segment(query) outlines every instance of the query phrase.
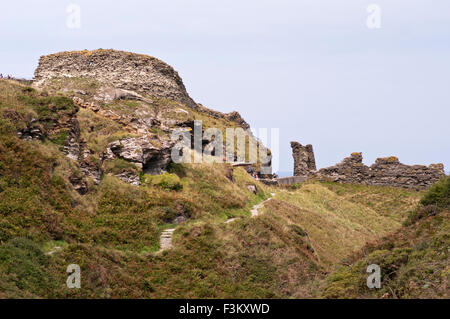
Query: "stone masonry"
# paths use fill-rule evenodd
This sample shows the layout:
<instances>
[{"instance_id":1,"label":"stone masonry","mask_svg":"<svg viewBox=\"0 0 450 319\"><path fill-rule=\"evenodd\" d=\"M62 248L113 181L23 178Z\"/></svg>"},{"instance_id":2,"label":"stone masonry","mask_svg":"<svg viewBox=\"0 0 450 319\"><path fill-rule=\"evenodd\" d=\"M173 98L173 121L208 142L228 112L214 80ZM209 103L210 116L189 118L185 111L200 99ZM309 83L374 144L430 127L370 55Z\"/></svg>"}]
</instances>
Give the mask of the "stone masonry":
<instances>
[{"instance_id":1,"label":"stone masonry","mask_svg":"<svg viewBox=\"0 0 450 319\"><path fill-rule=\"evenodd\" d=\"M394 156L383 158L379 158L369 167L362 163L362 153L353 153L341 162L333 166L314 171L307 169L310 162L310 157L314 158L311 147L307 153L306 147L298 147L299 143L292 142L294 155L294 176L306 176L310 178L316 178L320 180L327 180L344 183L400 187L415 189L424 189L432 185L445 176L444 168L443 164L432 164L428 166L422 165L407 165L400 163L398 158Z\"/></svg>"},{"instance_id":2,"label":"stone masonry","mask_svg":"<svg viewBox=\"0 0 450 319\"><path fill-rule=\"evenodd\" d=\"M171 152L175 142L170 139L171 132L178 128L194 128L194 121L183 116L174 115L170 110L176 104L175 114L184 113L196 117L196 113L204 113L208 118L229 120L231 127L237 126L246 130L250 127L238 112L222 113L196 103L190 98L178 73L169 65L151 56L120 51L99 49L91 51L86 50L57 53L41 57L32 83L39 91L62 92L71 96L76 110L64 121L60 119L58 129L68 131L68 136L64 144L64 152L71 159L79 164L81 172L98 184L104 174L112 174L125 182L135 185L140 185L139 173L157 175L165 171L172 160ZM94 112L96 116L114 122L129 135L110 142L100 154L96 154L82 137L78 114L81 109ZM26 139L42 138L43 132L37 119L30 120L30 124L18 133L19 137ZM128 113L114 112L108 105L117 100L133 100L138 101L135 111ZM118 159L134 164L119 172L108 172L105 164ZM83 176L77 175L70 179L76 190L81 194L85 194L88 190ZM164 103L159 103L156 99L165 99L170 101L167 112L163 108Z\"/></svg>"},{"instance_id":3,"label":"stone masonry","mask_svg":"<svg viewBox=\"0 0 450 319\"><path fill-rule=\"evenodd\" d=\"M316 167L314 154L312 145L308 144L309 145L304 146L297 142L291 142L292 152L293 150L294 166L294 176L309 176L316 171Z\"/></svg>"},{"instance_id":4,"label":"stone masonry","mask_svg":"<svg viewBox=\"0 0 450 319\"><path fill-rule=\"evenodd\" d=\"M244 129L249 129L248 125L238 112L223 113L215 111L195 102L188 94L181 78L171 66L156 58L146 55L109 49L60 52L40 57L39 63L34 75L33 85L37 87L45 87L46 83L56 78L95 78L101 85L94 99L103 102L110 103L115 99L124 99L139 100L151 103L148 99L140 94L166 99L185 104L189 107L213 117L226 119L234 122Z\"/></svg>"},{"instance_id":5,"label":"stone masonry","mask_svg":"<svg viewBox=\"0 0 450 319\"><path fill-rule=\"evenodd\" d=\"M60 77L88 77L95 78L100 82L106 83L117 88L150 95L155 97L168 99L185 104L190 107L195 108L197 107L196 103L191 99L186 90L181 78L175 70L169 65L153 57L145 55L113 50L106 50L100 49L92 51L74 51L57 53L41 57L34 78L34 85L40 86L50 79Z\"/></svg>"}]
</instances>

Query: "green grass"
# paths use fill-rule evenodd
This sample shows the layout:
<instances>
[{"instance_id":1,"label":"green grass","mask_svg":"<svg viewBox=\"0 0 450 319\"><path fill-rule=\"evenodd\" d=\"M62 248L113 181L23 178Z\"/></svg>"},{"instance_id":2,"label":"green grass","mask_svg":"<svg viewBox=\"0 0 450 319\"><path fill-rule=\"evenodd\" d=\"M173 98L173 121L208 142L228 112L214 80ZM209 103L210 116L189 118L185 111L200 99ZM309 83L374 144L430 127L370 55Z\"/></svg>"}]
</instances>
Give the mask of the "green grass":
<instances>
[{"instance_id":1,"label":"green grass","mask_svg":"<svg viewBox=\"0 0 450 319\"><path fill-rule=\"evenodd\" d=\"M115 158L112 160L104 161L103 164L103 168L105 173L110 173L114 175L115 175L126 172L131 172L135 174L139 174L139 170L137 166L133 163L124 160L119 158Z\"/></svg>"},{"instance_id":2,"label":"green grass","mask_svg":"<svg viewBox=\"0 0 450 319\"><path fill-rule=\"evenodd\" d=\"M144 174L141 177L141 181L142 185L152 186L156 186L162 188L162 189L180 191L183 187L180 178L175 174L164 172L164 173L160 175L156 175Z\"/></svg>"},{"instance_id":3,"label":"green grass","mask_svg":"<svg viewBox=\"0 0 450 319\"><path fill-rule=\"evenodd\" d=\"M349 266L343 266L329 276L322 292L322 296L328 298L450 298L447 287L450 274L450 252L448 248L450 244L450 212L447 205L449 195L446 189L448 181L444 179L426 192L423 197L417 210L419 211L425 205L440 204L441 210L431 215L415 215L414 223L411 221L407 223L398 231L367 247L362 252L362 256ZM366 267L371 264L380 265L382 278L382 289L369 290L365 284L367 276L365 272Z\"/></svg>"},{"instance_id":4,"label":"green grass","mask_svg":"<svg viewBox=\"0 0 450 319\"><path fill-rule=\"evenodd\" d=\"M356 201L354 195L361 194L361 188L354 189L352 194L350 188L346 188L346 193L336 193L330 190L330 184L314 183L306 183L299 189L291 192L285 191L279 193L276 197L276 201L267 206L275 210L280 211L280 215L301 227L308 235L322 263L328 267L341 260L363 247L366 243L386 235L398 229L401 225L391 214L385 214L385 207L380 207L376 210L369 205L364 205L365 200L360 195ZM384 200L384 194L377 194L378 188L371 192L372 187L366 186L363 189L368 196L369 192L372 200L374 195L378 198L377 205ZM394 189L389 192L396 192L395 198L406 191L399 189ZM388 198L385 204L390 205ZM400 204L397 209L402 210Z\"/></svg>"},{"instance_id":5,"label":"green grass","mask_svg":"<svg viewBox=\"0 0 450 319\"><path fill-rule=\"evenodd\" d=\"M440 209L450 209L450 177L448 176L432 186L425 194L420 203L424 206L433 205Z\"/></svg>"},{"instance_id":6,"label":"green grass","mask_svg":"<svg viewBox=\"0 0 450 319\"><path fill-rule=\"evenodd\" d=\"M406 226L410 225L427 216L435 215L439 213L444 210L450 210L450 177L448 176L442 179L437 183L430 188L424 195L420 202L420 205L409 212L408 217L404 222L405 227Z\"/></svg>"},{"instance_id":7,"label":"green grass","mask_svg":"<svg viewBox=\"0 0 450 319\"><path fill-rule=\"evenodd\" d=\"M319 182L324 186L328 188L346 200L369 207L378 213L402 223L405 218L405 211L413 209L416 207L418 202L423 195L423 191L418 192L418 191L382 186L374 186L368 187L363 185L334 183L330 182Z\"/></svg>"},{"instance_id":8,"label":"green grass","mask_svg":"<svg viewBox=\"0 0 450 319\"><path fill-rule=\"evenodd\" d=\"M5 243L0 246L0 297L8 297L31 298L46 294L50 291L56 289L56 282L52 280L52 274L48 269L49 261L37 244L29 239L21 238L14 238Z\"/></svg>"},{"instance_id":9,"label":"green grass","mask_svg":"<svg viewBox=\"0 0 450 319\"><path fill-rule=\"evenodd\" d=\"M98 88L96 82L74 79L48 88L49 92L40 91L9 81L0 80L0 298L287 298L380 296L381 292L366 292L362 283L366 262L379 262L390 271L396 271L396 275L388 278L389 285L399 297L422 296L445 296L443 283L448 275L448 217L441 200L447 193L437 186L428 192L423 207L439 205L439 213L423 216L407 227L401 228L407 212L415 209L423 193L399 189L328 183L309 182L286 189L268 187L254 179L241 168L233 168L227 164L172 164L164 175L143 177L146 181L139 187L127 184L111 175L129 171L139 174L139 169L131 163L118 159L103 162L102 168L105 173L98 186L89 182L89 192L81 197L69 182L69 176L84 176L78 164L67 158L60 150L67 136L67 131L54 129L60 120L65 123L75 115L80 125L81 136L92 154L90 159L100 168L100 156L109 142L126 137L135 136L136 132L122 121L128 117L143 111L180 120L202 119L205 126L229 127L230 123L189 109L189 114L176 111L180 104L168 101L156 100L151 104L133 101L117 101L109 105L102 105L102 110L114 111L122 120L84 109L76 110L68 95L56 92L80 87L88 93L83 98L89 100ZM18 138L16 132L31 124L32 120L42 126L46 134L42 140L25 141ZM66 288L67 265L80 264L82 273L82 289ZM174 248L157 254L161 232L168 228L176 228L173 240ZM250 218L250 208L270 197L272 191L277 194L261 208L258 216ZM419 290L406 290L406 281L411 278L419 287L430 286ZM343 260L354 260L356 264L336 270L335 266ZM178 225L170 223L180 215L187 217L187 221ZM249 185L256 186L256 195L248 189ZM240 217L231 223L223 223L232 217ZM331 271L332 275L324 282L325 275ZM157 135L164 136L165 132L158 130Z\"/></svg>"}]
</instances>

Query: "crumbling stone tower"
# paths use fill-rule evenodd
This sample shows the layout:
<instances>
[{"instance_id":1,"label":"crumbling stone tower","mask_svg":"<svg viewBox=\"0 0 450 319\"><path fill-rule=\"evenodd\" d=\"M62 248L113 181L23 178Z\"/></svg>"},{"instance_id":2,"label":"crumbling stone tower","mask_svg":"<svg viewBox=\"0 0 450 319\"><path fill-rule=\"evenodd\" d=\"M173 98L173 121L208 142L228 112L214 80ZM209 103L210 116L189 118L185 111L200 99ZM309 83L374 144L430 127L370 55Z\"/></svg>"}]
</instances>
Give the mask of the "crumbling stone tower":
<instances>
[{"instance_id":1,"label":"crumbling stone tower","mask_svg":"<svg viewBox=\"0 0 450 319\"><path fill-rule=\"evenodd\" d=\"M316 170L316 166L314 153L313 148L311 144L304 146L297 142L291 142L292 152L293 150L294 166L294 176L309 176L313 174Z\"/></svg>"}]
</instances>

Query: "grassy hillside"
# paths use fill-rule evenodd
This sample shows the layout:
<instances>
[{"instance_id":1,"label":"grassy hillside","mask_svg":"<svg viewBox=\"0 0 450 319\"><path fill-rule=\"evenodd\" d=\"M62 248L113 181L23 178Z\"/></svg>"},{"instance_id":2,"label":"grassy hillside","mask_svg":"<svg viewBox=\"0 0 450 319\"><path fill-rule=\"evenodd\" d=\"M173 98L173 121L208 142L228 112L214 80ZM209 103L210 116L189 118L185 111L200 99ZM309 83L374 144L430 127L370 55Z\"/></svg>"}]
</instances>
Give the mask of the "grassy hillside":
<instances>
[{"instance_id":1,"label":"grassy hillside","mask_svg":"<svg viewBox=\"0 0 450 319\"><path fill-rule=\"evenodd\" d=\"M387 215L385 211L391 204L391 199L399 197L409 199L404 202L398 201L397 210L405 212L418 201L418 193L392 188L386 188L349 185L334 185L330 183L306 183L298 190L291 192L280 192L277 196L275 201L267 205L266 209L275 211L288 222L300 225L307 235L321 263L328 268L337 262L343 259L351 253L358 250L367 243L390 233L399 228L401 224L394 218ZM377 202L377 208L370 204L372 200Z\"/></svg>"},{"instance_id":2,"label":"grassy hillside","mask_svg":"<svg viewBox=\"0 0 450 319\"><path fill-rule=\"evenodd\" d=\"M419 206L411 211L402 228L380 240L367 246L354 256L352 265L342 266L328 277L327 282L323 290L323 297L332 298L449 298L450 258L450 178L446 177L427 191L421 201ZM367 274L366 269L369 264L377 264L381 267L382 285L381 289L368 289L366 285Z\"/></svg>"},{"instance_id":3,"label":"grassy hillside","mask_svg":"<svg viewBox=\"0 0 450 319\"><path fill-rule=\"evenodd\" d=\"M385 236L404 235L404 242L410 242L409 235L420 230L424 240L432 239L428 245L442 245L448 230L445 213L426 218L419 218L431 210L432 204L426 203L429 210L409 214L409 224L419 220L420 229L414 224L398 233L409 212L414 210L423 194L401 189L313 182L305 183L299 188L281 189L264 186L240 168L233 168L227 164L171 164L167 173L156 176L141 176L141 186L134 186L126 183L113 175L124 170L137 169L119 158L105 163L103 175L98 185L88 178L87 192L80 196L70 180L84 176L79 163L68 158L63 152L68 133L61 128L75 115L93 164L100 160L102 151L107 143L125 134L135 134L123 119L150 109L171 119L186 113L169 112L179 107L167 101L153 101L152 105L135 101L121 100L101 107L125 117L111 118L87 109L80 109L74 105L66 83L58 90L38 91L11 81L0 80L0 298L7 298L237 298L309 298L321 296L362 296L358 290L352 295L340 286L340 280L324 281L342 260L353 261ZM81 266L81 289L68 289L66 268L70 263ZM159 241L162 230L175 227L172 249L159 252ZM230 126L235 124L200 113L189 112L191 118L202 117L208 125ZM21 139L16 133L35 128L42 132L41 138ZM276 195L262 207L258 216L251 217L252 206L270 197L270 192ZM96 89L96 85L82 82L87 93ZM442 263L438 263L439 276L449 270ZM179 215L187 220L177 225L171 223ZM438 255L428 254L429 260L434 262ZM248 185L256 186L256 194L249 190ZM354 274L353 266L348 266L350 274ZM168 133L154 131L155 135ZM428 195L428 201L436 200Z\"/></svg>"}]
</instances>

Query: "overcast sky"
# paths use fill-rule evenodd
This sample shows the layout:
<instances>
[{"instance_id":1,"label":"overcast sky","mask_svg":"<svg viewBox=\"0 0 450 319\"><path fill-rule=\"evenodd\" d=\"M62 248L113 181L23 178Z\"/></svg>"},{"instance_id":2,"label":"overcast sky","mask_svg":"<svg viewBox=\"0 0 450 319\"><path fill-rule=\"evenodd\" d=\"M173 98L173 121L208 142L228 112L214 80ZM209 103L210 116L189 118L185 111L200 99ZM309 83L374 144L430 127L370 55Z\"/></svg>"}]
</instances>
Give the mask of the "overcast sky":
<instances>
[{"instance_id":1,"label":"overcast sky","mask_svg":"<svg viewBox=\"0 0 450 319\"><path fill-rule=\"evenodd\" d=\"M292 158L289 141L296 140L303 144L313 144L318 168L332 165L355 151L362 151L365 164L372 164L377 157L396 155L406 164L426 164L442 162L450 169L450 0L386 0L380 1L346 0L276 0L232 0L224 1L202 0L98 1L16 1L3 1L0 5L1 24L0 33L0 73L32 78L39 56L60 51L105 48L111 48L152 55L172 65L180 74L190 95L197 101L211 108L225 112L236 110L255 128L280 128L280 171L292 171ZM366 22L369 15L366 8L374 2L381 10L381 28L368 28ZM81 28L69 28L67 8L72 3L80 6Z\"/></svg>"}]
</instances>

